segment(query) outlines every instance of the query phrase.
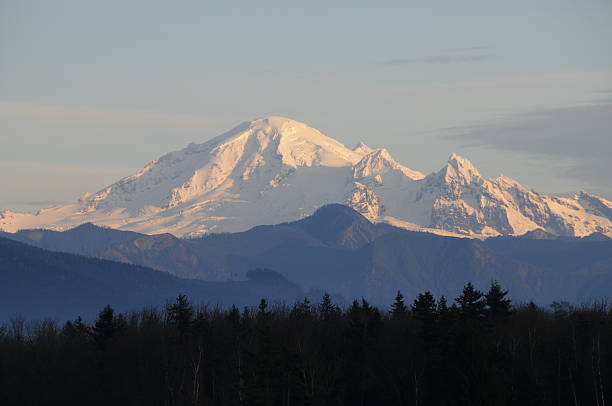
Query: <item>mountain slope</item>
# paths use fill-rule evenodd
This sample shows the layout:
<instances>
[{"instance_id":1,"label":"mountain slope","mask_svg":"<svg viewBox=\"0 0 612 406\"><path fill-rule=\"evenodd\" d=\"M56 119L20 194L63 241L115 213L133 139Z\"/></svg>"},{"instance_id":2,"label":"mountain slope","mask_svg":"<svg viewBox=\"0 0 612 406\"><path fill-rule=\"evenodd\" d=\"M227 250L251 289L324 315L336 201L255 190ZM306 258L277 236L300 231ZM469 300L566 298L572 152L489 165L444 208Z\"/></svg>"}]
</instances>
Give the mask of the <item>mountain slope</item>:
<instances>
[{"instance_id":1,"label":"mountain slope","mask_svg":"<svg viewBox=\"0 0 612 406\"><path fill-rule=\"evenodd\" d=\"M282 223L306 217L326 203L348 204L372 221L382 221L411 229L475 237L502 235L520 235L536 229L563 236L585 236L596 232L612 237L612 202L586 193L580 193L571 198L560 198L541 195L504 176L485 180L469 160L454 154L440 171L427 175L401 165L384 149L373 149L362 143L351 150L337 141L302 123L282 117L268 117L241 124L226 133L201 144L193 144L153 161L140 171L113 184L92 195L85 195L75 204L41 210L36 214L0 211L0 228L11 232L28 228L66 229L85 222L150 234L170 233L180 237L247 230L257 225Z\"/></svg>"},{"instance_id":2,"label":"mountain slope","mask_svg":"<svg viewBox=\"0 0 612 406\"><path fill-rule=\"evenodd\" d=\"M385 235L366 248L372 271L367 274L364 284L366 296L390 299L399 288L409 297L414 297L419 293L427 290L437 295L456 296L467 282L471 282L482 289L486 289L491 282L496 280L511 291L514 300L533 300L537 302L546 301L556 295L563 295L567 293L559 291L556 275L531 264L500 255L486 247L480 241L404 231L399 233Z\"/></svg>"},{"instance_id":3,"label":"mountain slope","mask_svg":"<svg viewBox=\"0 0 612 406\"><path fill-rule=\"evenodd\" d=\"M146 306L163 306L167 300L171 300L179 293L186 293L195 303L251 305L256 305L260 298L295 300L302 294L299 288L274 272L262 270L249 273L243 282L208 282L195 280L181 279L166 273L139 266L89 258L81 256L48 251L0 237L0 322L16 314L32 317L74 318L79 315L92 318L107 303L120 310L137 310Z\"/></svg>"},{"instance_id":4,"label":"mountain slope","mask_svg":"<svg viewBox=\"0 0 612 406\"><path fill-rule=\"evenodd\" d=\"M245 232L213 235L190 239L180 239L168 234L134 236L130 233L114 231L112 235L120 235L122 240L98 246L95 256L149 267L177 276L218 282L247 280L249 270L256 268L273 269L297 284L306 292L320 292L324 290L344 296L348 300L357 297L363 297L386 306L400 289L408 298L427 290L439 295L456 296L466 282L471 282L484 290L493 279L512 291L513 299L530 300L546 304L553 300L584 300L587 295L601 295L603 289L594 281L604 281L612 275L612 239L553 237L537 232L526 236L490 238L484 241L407 231L382 223L374 224L350 207L333 204L322 207L306 219L276 225L255 227ZM48 237L39 241L30 240L31 245L44 242L49 247L54 240L66 241L73 230L61 233L48 232ZM94 235L111 231L89 226L83 229ZM89 245L76 245L74 250L85 249ZM83 241L96 239L81 235ZM223 294L222 283L218 293Z\"/></svg>"},{"instance_id":5,"label":"mountain slope","mask_svg":"<svg viewBox=\"0 0 612 406\"><path fill-rule=\"evenodd\" d=\"M76 227L62 232L51 230L40 229L26 230L21 230L15 233L4 233L0 232L0 237L8 238L41 248L53 251L63 252L95 257L105 257L100 254L110 245L134 240L145 235L136 232L115 230L96 226L91 223L84 223Z\"/></svg>"},{"instance_id":6,"label":"mountain slope","mask_svg":"<svg viewBox=\"0 0 612 406\"><path fill-rule=\"evenodd\" d=\"M586 267L593 265L600 261L605 261L612 258L612 240L603 241L591 240L587 238L575 239L534 239L499 237L485 240L481 243L499 254L543 268L553 270L561 274L565 274Z\"/></svg>"},{"instance_id":7,"label":"mountain slope","mask_svg":"<svg viewBox=\"0 0 612 406\"><path fill-rule=\"evenodd\" d=\"M235 255L253 255L270 250L285 244L294 244L298 246L326 246L345 250L362 247L393 228L384 224L373 224L352 209L343 205L331 204L318 209L313 215L297 221L270 226L258 226L244 232L229 234L219 234L193 239L180 239L168 234L147 235L131 232L108 229L86 224L62 232L47 230L23 230L13 234L4 233L0 235L44 249L77 254L140 265L163 271L184 278L194 278L223 281L233 277L230 273L225 272L229 258Z\"/></svg>"}]
</instances>

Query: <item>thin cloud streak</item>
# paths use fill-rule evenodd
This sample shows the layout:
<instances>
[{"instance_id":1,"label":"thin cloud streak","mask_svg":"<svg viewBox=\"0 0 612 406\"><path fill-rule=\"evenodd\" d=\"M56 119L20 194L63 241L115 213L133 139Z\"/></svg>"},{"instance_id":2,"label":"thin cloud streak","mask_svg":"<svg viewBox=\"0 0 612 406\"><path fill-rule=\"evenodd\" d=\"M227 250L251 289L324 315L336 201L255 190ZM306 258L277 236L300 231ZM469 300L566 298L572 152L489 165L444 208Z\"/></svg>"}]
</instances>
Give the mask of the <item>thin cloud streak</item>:
<instances>
[{"instance_id":1,"label":"thin cloud streak","mask_svg":"<svg viewBox=\"0 0 612 406\"><path fill-rule=\"evenodd\" d=\"M94 124L107 123L129 127L180 129L206 129L219 124L217 119L200 114L185 114L119 110L40 104L29 103L7 100L0 100L0 123L9 121L22 120L52 123L53 122L65 122Z\"/></svg>"},{"instance_id":2,"label":"thin cloud streak","mask_svg":"<svg viewBox=\"0 0 612 406\"><path fill-rule=\"evenodd\" d=\"M491 49L491 47L487 45L482 45L480 46L463 47L455 48L450 48L446 49L446 51L451 52L462 52L475 51L479 51Z\"/></svg>"},{"instance_id":3,"label":"thin cloud streak","mask_svg":"<svg viewBox=\"0 0 612 406\"><path fill-rule=\"evenodd\" d=\"M50 207L56 205L66 204L66 201L53 200L31 201L13 201L9 200L7 201L0 201L0 205L5 206L21 206L44 207Z\"/></svg>"},{"instance_id":4,"label":"thin cloud streak","mask_svg":"<svg viewBox=\"0 0 612 406\"><path fill-rule=\"evenodd\" d=\"M455 128L455 134L441 136L445 139L459 140L465 148L483 148L515 152L538 159L544 159L555 167L555 177L575 179L587 183L588 186L605 192L608 196L612 195L612 179L609 175L612 169L609 159L612 154L612 119L612 103L605 103L534 111L507 119L498 123L476 126Z\"/></svg>"},{"instance_id":5,"label":"thin cloud streak","mask_svg":"<svg viewBox=\"0 0 612 406\"><path fill-rule=\"evenodd\" d=\"M382 64L396 66L400 65L423 64L433 64L444 65L458 63L478 62L490 59L494 56L491 54L478 54L474 55L470 54L445 54L443 55L438 55L414 58L396 59L387 60Z\"/></svg>"}]
</instances>

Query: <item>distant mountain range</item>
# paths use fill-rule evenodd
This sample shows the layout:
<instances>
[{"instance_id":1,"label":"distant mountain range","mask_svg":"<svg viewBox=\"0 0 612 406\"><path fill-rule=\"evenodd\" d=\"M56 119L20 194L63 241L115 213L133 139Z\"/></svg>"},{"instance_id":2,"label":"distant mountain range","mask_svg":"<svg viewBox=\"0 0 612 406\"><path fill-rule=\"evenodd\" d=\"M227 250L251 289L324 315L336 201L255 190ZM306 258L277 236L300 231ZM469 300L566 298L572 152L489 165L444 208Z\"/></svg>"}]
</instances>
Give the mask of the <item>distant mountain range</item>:
<instances>
[{"instance_id":1,"label":"distant mountain range","mask_svg":"<svg viewBox=\"0 0 612 406\"><path fill-rule=\"evenodd\" d=\"M244 232L204 236L200 238L180 239L168 234L148 235L98 227L88 223L63 232L47 230L28 230L0 234L0 282L4 304L26 302L36 306L41 297L46 301L42 309L51 309L55 306L68 306L63 298L82 295L92 296L100 306L108 297L125 306L148 303L159 303L181 291L190 292L199 301L256 304L259 297L291 300L301 295L309 295L315 301L324 290L347 300L362 297L382 306L388 305L399 289L409 298L427 290L454 298L465 283L472 282L484 290L493 279L509 289L514 300L529 300L547 304L553 300L579 301L607 296L612 282L612 240L601 233L584 238L560 237L540 231L531 232L519 237L501 236L484 240L460 238L410 231L383 223L373 223L351 208L336 203L322 207L311 216L297 221L268 226L258 226ZM256 268L269 269L278 286L254 283L247 272ZM50 253L39 248L67 253ZM6 238L28 244L18 244Z\"/></svg>"},{"instance_id":2,"label":"distant mountain range","mask_svg":"<svg viewBox=\"0 0 612 406\"><path fill-rule=\"evenodd\" d=\"M31 228L67 229L86 222L150 234L170 233L177 236L199 236L212 233L245 231L257 225L292 221L308 216L324 204L341 203L350 206L373 222L384 222L404 228L441 234L477 237L504 235L521 235L534 229L561 236L585 236L596 233L612 236L612 201L583 192L568 198L546 196L525 188L506 176L485 180L468 160L453 154L442 169L427 176L400 164L384 149L372 149L363 143L352 149L302 123L281 117L269 117L242 124L226 133L201 144L191 144L182 150L169 153L150 163L138 173L120 180L92 195L85 195L75 204L44 209L35 214L0 211L0 228L10 232Z\"/></svg>"},{"instance_id":3,"label":"distant mountain range","mask_svg":"<svg viewBox=\"0 0 612 406\"><path fill-rule=\"evenodd\" d=\"M269 270L252 270L243 281L217 282L182 279L166 273L140 266L64 253L47 251L9 239L0 237L0 324L17 315L33 318L51 317L58 319L68 319L80 316L91 319L106 305L110 304L119 311L138 310L152 306L159 307L172 300L180 293L187 294L192 301L197 304L228 306L235 304L239 306L253 306L263 297L270 299L296 300L302 296L302 292L297 285L293 284L277 273Z\"/></svg>"}]
</instances>

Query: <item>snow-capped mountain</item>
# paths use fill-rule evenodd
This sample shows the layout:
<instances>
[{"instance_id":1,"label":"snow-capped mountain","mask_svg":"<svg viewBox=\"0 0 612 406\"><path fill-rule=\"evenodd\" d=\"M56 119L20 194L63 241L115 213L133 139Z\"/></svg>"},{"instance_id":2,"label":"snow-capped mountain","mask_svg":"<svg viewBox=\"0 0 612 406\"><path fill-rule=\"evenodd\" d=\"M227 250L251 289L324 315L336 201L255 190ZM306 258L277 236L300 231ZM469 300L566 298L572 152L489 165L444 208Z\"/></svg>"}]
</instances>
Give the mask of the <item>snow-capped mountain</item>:
<instances>
[{"instance_id":1,"label":"snow-capped mountain","mask_svg":"<svg viewBox=\"0 0 612 406\"><path fill-rule=\"evenodd\" d=\"M362 143L351 150L339 142L302 123L282 117L269 117L241 124L228 132L201 144L191 144L179 151L169 153L150 163L137 173L113 184L92 195L85 195L75 204L44 209L35 214L6 211L0 213L0 228L9 231L27 228L65 229L84 222L90 222L115 228L150 233L168 232L180 236L194 236L214 232L237 232L262 224L272 224L299 219L311 214L319 207L328 203L345 203L374 221L384 221L406 228L468 236L520 234L539 228L558 235L582 236L597 232L612 236L612 201L581 192L572 198L548 197L526 189L510 178L484 179L468 160L453 154L444 168L427 176L400 164L384 149L373 149Z\"/></svg>"}]
</instances>

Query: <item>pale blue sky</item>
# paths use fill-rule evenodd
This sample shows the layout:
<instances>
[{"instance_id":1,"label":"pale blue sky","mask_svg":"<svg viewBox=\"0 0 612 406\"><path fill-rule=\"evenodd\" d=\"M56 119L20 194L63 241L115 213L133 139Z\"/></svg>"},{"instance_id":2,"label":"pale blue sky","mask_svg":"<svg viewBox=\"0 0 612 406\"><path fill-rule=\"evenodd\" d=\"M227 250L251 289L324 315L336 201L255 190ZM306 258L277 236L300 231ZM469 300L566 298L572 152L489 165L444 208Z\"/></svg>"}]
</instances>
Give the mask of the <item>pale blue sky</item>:
<instances>
[{"instance_id":1,"label":"pale blue sky","mask_svg":"<svg viewBox=\"0 0 612 406\"><path fill-rule=\"evenodd\" d=\"M485 176L496 176L502 172L539 191L561 193L584 189L612 198L611 166L608 159L612 152L612 4L609 0L561 1L490 1L385 2L385 6L372 6L373 2L311 2L296 8L285 2L227 2L183 1L0 1L0 208L26 209L75 200L84 191L94 191L137 169L166 152L209 139L243 121L267 115L283 115L302 121L351 146L361 140L374 147L387 147L399 162L426 173L440 168L452 151L468 156Z\"/></svg>"}]
</instances>

